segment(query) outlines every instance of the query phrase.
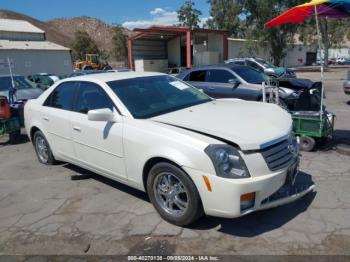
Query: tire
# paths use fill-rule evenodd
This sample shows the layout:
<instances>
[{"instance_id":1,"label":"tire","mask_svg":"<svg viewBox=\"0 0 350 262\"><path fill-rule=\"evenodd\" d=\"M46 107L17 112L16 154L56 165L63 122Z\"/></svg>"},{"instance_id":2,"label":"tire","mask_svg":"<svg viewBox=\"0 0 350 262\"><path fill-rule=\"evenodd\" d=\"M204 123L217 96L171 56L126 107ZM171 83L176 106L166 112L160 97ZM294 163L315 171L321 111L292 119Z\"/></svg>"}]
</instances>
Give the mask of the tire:
<instances>
[{"instance_id":1,"label":"tire","mask_svg":"<svg viewBox=\"0 0 350 262\"><path fill-rule=\"evenodd\" d=\"M316 142L314 138L307 136L301 136L300 139L300 149L303 151L310 152L314 149Z\"/></svg>"},{"instance_id":2,"label":"tire","mask_svg":"<svg viewBox=\"0 0 350 262\"><path fill-rule=\"evenodd\" d=\"M47 141L47 140L41 131L36 131L33 137L33 142L34 146L39 162L46 165L52 165L56 163L56 161L53 155L48 142Z\"/></svg>"},{"instance_id":3,"label":"tire","mask_svg":"<svg viewBox=\"0 0 350 262\"><path fill-rule=\"evenodd\" d=\"M112 70L112 67L108 65L106 66L104 66L102 70Z\"/></svg>"},{"instance_id":4,"label":"tire","mask_svg":"<svg viewBox=\"0 0 350 262\"><path fill-rule=\"evenodd\" d=\"M180 226L187 226L193 223L203 215L203 210L201 200L197 189L195 185L188 175L181 169L169 163L163 162L153 166L148 175L147 182L147 193L152 203L162 218L171 223ZM166 183L166 181L170 181L170 183ZM162 192L161 194L157 192Z\"/></svg>"},{"instance_id":5,"label":"tire","mask_svg":"<svg viewBox=\"0 0 350 262\"><path fill-rule=\"evenodd\" d=\"M19 130L17 131L11 132L9 135L9 143L12 144L18 144L20 142L21 136L21 131Z\"/></svg>"},{"instance_id":6,"label":"tire","mask_svg":"<svg viewBox=\"0 0 350 262\"><path fill-rule=\"evenodd\" d=\"M82 70L93 70L93 67L91 66L84 66Z\"/></svg>"}]
</instances>

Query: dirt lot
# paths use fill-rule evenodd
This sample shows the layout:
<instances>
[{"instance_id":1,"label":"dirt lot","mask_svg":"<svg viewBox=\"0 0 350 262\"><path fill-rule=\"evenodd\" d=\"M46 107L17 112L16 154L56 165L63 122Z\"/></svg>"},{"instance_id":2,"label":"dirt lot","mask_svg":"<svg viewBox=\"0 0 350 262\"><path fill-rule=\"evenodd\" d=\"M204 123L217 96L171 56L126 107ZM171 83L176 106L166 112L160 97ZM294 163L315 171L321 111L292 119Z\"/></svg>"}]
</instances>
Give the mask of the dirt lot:
<instances>
[{"instance_id":1,"label":"dirt lot","mask_svg":"<svg viewBox=\"0 0 350 262\"><path fill-rule=\"evenodd\" d=\"M39 165L32 146L28 141L18 145L0 144L0 254L191 254L341 254L350 255L350 157L336 152L337 143L350 143L350 96L344 96L341 86L347 72L343 69L335 69L326 74L327 78L326 87L328 109L337 115L335 139L333 145L310 153L303 153L301 168L303 176L313 180L317 191L292 204L271 210L256 213L237 219L204 218L190 228L182 228L170 225L159 217L147 199L145 194L96 175L86 180L72 181L70 175L87 172L72 165L64 164L51 167ZM300 77L319 79L319 73L299 73Z\"/></svg>"}]
</instances>

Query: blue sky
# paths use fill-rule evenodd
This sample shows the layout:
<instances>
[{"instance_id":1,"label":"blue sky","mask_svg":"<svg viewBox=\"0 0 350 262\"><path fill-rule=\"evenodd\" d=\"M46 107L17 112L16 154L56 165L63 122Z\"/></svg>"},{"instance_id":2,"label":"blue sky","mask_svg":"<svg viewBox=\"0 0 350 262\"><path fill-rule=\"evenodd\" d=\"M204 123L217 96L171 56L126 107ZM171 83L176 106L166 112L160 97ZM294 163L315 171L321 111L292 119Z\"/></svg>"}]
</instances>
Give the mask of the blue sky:
<instances>
[{"instance_id":1,"label":"blue sky","mask_svg":"<svg viewBox=\"0 0 350 262\"><path fill-rule=\"evenodd\" d=\"M22 13L44 21L55 18L79 16L85 15L98 18L108 23L119 23L130 28L137 27L146 27L152 24L172 24L177 21L176 12L185 0L109 0L34 0L0 0L0 9L7 9ZM210 7L206 0L194 0L196 7L202 11L202 19L204 22L208 15Z\"/></svg>"}]
</instances>

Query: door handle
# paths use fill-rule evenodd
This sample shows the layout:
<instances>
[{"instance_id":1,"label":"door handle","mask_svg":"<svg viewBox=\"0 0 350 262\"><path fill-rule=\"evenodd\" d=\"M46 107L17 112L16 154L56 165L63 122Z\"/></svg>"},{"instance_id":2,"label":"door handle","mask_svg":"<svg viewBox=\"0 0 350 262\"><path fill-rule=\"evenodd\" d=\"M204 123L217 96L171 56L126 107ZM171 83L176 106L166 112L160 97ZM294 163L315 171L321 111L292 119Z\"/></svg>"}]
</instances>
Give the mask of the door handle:
<instances>
[{"instance_id":1,"label":"door handle","mask_svg":"<svg viewBox=\"0 0 350 262\"><path fill-rule=\"evenodd\" d=\"M74 130L78 132L81 132L81 128L77 126L74 126L73 129Z\"/></svg>"},{"instance_id":2,"label":"door handle","mask_svg":"<svg viewBox=\"0 0 350 262\"><path fill-rule=\"evenodd\" d=\"M49 121L49 119L46 115L45 117L44 115L43 120L48 121Z\"/></svg>"}]
</instances>

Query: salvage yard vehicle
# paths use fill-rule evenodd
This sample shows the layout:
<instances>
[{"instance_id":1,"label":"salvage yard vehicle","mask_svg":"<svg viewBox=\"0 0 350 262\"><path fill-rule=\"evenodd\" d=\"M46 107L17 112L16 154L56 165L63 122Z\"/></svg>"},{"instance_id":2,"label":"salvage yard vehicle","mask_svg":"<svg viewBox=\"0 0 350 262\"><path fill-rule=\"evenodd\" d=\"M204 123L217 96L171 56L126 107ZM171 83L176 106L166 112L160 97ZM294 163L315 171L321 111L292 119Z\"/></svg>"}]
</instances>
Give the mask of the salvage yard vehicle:
<instances>
[{"instance_id":1,"label":"salvage yard vehicle","mask_svg":"<svg viewBox=\"0 0 350 262\"><path fill-rule=\"evenodd\" d=\"M105 63L101 62L98 54L86 54L86 56L85 60L81 61L77 61L74 66L74 69L78 71L79 70L108 70L113 69L107 64L109 63Z\"/></svg>"},{"instance_id":2,"label":"salvage yard vehicle","mask_svg":"<svg viewBox=\"0 0 350 262\"><path fill-rule=\"evenodd\" d=\"M291 69L283 67L277 67L263 59L259 58L236 58L225 61L225 63L230 64L244 65L255 69L270 76L278 78L282 77L287 78L296 78L296 76L295 72Z\"/></svg>"},{"instance_id":3,"label":"salvage yard vehicle","mask_svg":"<svg viewBox=\"0 0 350 262\"><path fill-rule=\"evenodd\" d=\"M274 207L292 202L302 197L314 188L313 184L300 184L294 182L298 174L299 157L297 140L292 136L292 120L290 114L274 104L265 104L233 99L215 100L189 85L171 76L159 73L122 72L89 75L63 80L51 87L38 99L29 101L25 108L25 126L40 162L47 165L52 164L57 160L69 162L130 186L146 192L157 211L167 221L182 226L191 224L204 214L230 218L239 217L255 211Z\"/></svg>"},{"instance_id":4,"label":"salvage yard vehicle","mask_svg":"<svg viewBox=\"0 0 350 262\"><path fill-rule=\"evenodd\" d=\"M262 83L268 81L268 76L252 68L246 66L227 64L225 65L203 66L197 67L180 73L177 77L180 79L189 83L195 87L204 91L208 95L214 98L237 98L254 101L263 101L262 87ZM289 88L279 87L279 95L280 99L279 103L282 107L287 108L287 103L293 103L293 100L297 98L294 96L295 91Z\"/></svg>"},{"instance_id":5,"label":"salvage yard vehicle","mask_svg":"<svg viewBox=\"0 0 350 262\"><path fill-rule=\"evenodd\" d=\"M41 88L46 89L52 85L56 82L59 81L59 77L55 75L46 73L38 73L40 74L36 74L27 76L27 80L28 79L32 82L37 84L39 88Z\"/></svg>"},{"instance_id":6,"label":"salvage yard vehicle","mask_svg":"<svg viewBox=\"0 0 350 262\"><path fill-rule=\"evenodd\" d=\"M13 75L13 79L15 90L16 88L16 92L15 94L16 100L25 100L34 99L38 97L43 91L42 89L36 87L36 85L32 83L23 76L19 75ZM0 95L2 96L6 96L8 100L9 98L9 90L12 86L12 82L11 77L10 75L1 75L0 78Z\"/></svg>"}]
</instances>

